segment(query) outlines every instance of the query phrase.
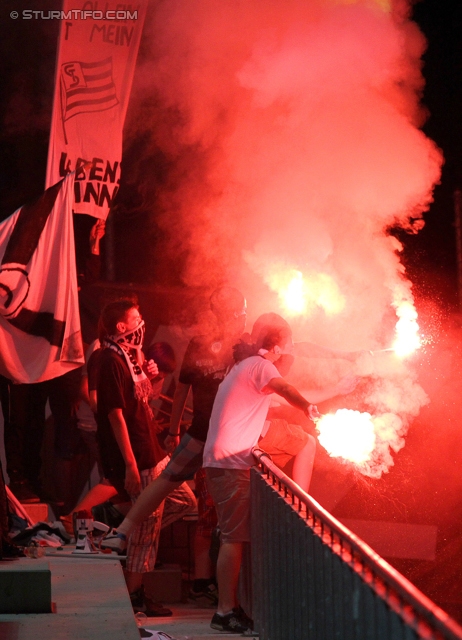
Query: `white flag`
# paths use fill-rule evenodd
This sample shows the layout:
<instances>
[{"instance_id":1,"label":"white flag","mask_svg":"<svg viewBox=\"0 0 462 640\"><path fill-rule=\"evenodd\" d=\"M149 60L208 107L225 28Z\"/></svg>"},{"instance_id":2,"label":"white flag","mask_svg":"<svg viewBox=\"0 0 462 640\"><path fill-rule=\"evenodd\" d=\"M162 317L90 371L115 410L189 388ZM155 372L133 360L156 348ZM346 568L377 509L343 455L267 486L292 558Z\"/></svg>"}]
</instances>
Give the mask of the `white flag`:
<instances>
[{"instance_id":1,"label":"white flag","mask_svg":"<svg viewBox=\"0 0 462 640\"><path fill-rule=\"evenodd\" d=\"M29 383L51 379L83 364L84 358L80 328L72 208L74 173L70 173L67 177L48 189L35 201L22 207L0 224L0 373L16 382Z\"/></svg>"},{"instance_id":2,"label":"white flag","mask_svg":"<svg viewBox=\"0 0 462 640\"><path fill-rule=\"evenodd\" d=\"M54 184L69 171L76 171L73 211L106 219L119 187L121 170L123 128L143 26L148 0L142 0L132 5L123 5L115 1L107 0L100 10L90 10L93 5L98 9L97 3L89 3L84 0L63 0L63 13L67 18L62 20L57 61L54 101L48 160L46 186Z\"/></svg>"}]
</instances>

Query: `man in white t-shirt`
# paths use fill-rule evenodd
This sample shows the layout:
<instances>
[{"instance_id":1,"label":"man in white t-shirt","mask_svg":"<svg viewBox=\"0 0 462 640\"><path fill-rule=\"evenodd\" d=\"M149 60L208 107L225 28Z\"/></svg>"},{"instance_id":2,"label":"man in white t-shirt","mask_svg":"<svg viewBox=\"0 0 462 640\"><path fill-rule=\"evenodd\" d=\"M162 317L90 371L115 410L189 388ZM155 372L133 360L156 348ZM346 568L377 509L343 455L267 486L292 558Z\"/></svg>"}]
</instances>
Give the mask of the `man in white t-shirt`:
<instances>
[{"instance_id":1,"label":"man in white t-shirt","mask_svg":"<svg viewBox=\"0 0 462 640\"><path fill-rule=\"evenodd\" d=\"M276 393L312 419L319 415L317 408L306 399L282 377L280 371L288 371L293 361L292 351L293 347L290 326L279 316L271 313L271 324L262 325L256 344L251 346L248 356L236 363L218 389L211 416L209 430L204 450L203 465L206 471L207 483L216 507L222 540L217 565L217 575L219 594L218 608L212 619L211 627L217 630L238 633L247 633L252 629L253 623L237 602L236 593L244 543L250 541L249 519L250 495L250 467L255 464L251 451L257 443L266 419L272 393ZM319 402L329 397L347 393L353 390L357 381L348 376L329 389L315 390L306 393L312 402ZM278 361L278 368L273 364Z\"/></svg>"}]
</instances>

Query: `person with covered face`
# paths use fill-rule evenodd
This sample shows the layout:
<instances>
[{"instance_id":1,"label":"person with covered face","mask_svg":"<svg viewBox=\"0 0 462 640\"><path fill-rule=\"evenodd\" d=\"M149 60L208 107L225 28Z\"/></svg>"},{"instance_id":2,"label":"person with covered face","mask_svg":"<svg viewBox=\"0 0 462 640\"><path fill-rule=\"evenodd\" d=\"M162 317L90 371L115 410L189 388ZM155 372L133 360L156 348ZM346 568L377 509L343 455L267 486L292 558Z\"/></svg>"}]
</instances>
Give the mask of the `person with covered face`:
<instances>
[{"instance_id":1,"label":"person with covered face","mask_svg":"<svg viewBox=\"0 0 462 640\"><path fill-rule=\"evenodd\" d=\"M210 296L210 306L216 320L213 327L208 333L193 337L186 350L179 376L179 382L174 396L169 434L165 441L166 448L173 452L170 461L159 477L146 488L121 524L109 532L101 546L122 552L126 545L126 540L131 531L177 487L182 483L195 477L198 494L198 524L195 539L195 578L190 595L198 602L200 597L216 605L217 600L213 566L209 554L212 532L215 526L213 506L207 496L206 487L201 475L195 475L201 470L203 449L207 435L213 403L219 386L234 363L233 347L240 339L245 328L246 316L246 301L242 293L234 287L222 286L215 290ZM187 398L191 391L193 399L193 419L189 428L180 439L180 425Z\"/></svg>"},{"instance_id":2,"label":"person with covered face","mask_svg":"<svg viewBox=\"0 0 462 640\"><path fill-rule=\"evenodd\" d=\"M143 353L144 323L137 306L132 300L120 300L108 304L103 310L100 319L100 331L101 351L98 362L97 399L97 435L103 470L106 478L120 494L127 494L134 502L143 489L161 473L168 460L158 441L156 424L149 403L152 393L151 379L160 374L154 360L145 361ZM128 539L127 557L125 576L134 611L143 611L149 616L172 615L170 610L152 602L143 589L143 575L154 570L162 518L163 502L150 511Z\"/></svg>"},{"instance_id":3,"label":"person with covered face","mask_svg":"<svg viewBox=\"0 0 462 640\"><path fill-rule=\"evenodd\" d=\"M292 335L289 325L278 314L265 314L265 321L256 323L259 328L256 343L249 345L241 345L235 350L237 362L219 387L212 410L209 429L204 451L203 461L209 490L216 506L221 537L217 568L219 599L217 611L212 618L211 628L232 633L251 633L253 623L237 602L237 588L244 543L250 542L250 468L256 464L251 450L257 445L267 416L272 394L276 393L311 419L319 416L315 404L333 396L352 392L357 380L351 376L341 379L335 388L315 389L306 392L305 397L282 377L281 372L288 373L293 360L293 348Z\"/></svg>"}]
</instances>

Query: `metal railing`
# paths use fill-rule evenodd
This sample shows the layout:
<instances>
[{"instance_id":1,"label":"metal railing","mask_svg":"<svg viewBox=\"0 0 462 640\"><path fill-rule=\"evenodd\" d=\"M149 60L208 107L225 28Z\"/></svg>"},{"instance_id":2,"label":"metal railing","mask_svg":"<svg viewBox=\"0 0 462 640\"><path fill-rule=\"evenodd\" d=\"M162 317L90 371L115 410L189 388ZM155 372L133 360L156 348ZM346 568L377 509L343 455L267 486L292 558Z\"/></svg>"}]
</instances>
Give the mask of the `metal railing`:
<instances>
[{"instance_id":1,"label":"metal railing","mask_svg":"<svg viewBox=\"0 0 462 640\"><path fill-rule=\"evenodd\" d=\"M261 640L412 640L416 639L441 640L462 640L462 628L360 539L327 512L294 482L274 465L264 452L257 450L253 452L260 465L251 471L251 494L252 548L251 558L252 586L252 612Z\"/></svg>"}]
</instances>

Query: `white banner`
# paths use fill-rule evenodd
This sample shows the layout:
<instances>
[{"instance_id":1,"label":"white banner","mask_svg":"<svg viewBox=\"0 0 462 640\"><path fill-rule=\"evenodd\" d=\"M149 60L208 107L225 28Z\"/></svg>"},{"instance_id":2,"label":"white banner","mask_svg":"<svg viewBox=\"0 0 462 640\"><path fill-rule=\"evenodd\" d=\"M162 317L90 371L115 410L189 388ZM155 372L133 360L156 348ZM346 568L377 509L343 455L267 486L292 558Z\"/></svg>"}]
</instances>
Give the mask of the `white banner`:
<instances>
[{"instance_id":1,"label":"white banner","mask_svg":"<svg viewBox=\"0 0 462 640\"><path fill-rule=\"evenodd\" d=\"M80 328L72 210L72 201L74 186L74 172L48 189L33 203L25 205L0 224L0 373L16 382L29 383L51 379L83 364L84 358Z\"/></svg>"},{"instance_id":2,"label":"white banner","mask_svg":"<svg viewBox=\"0 0 462 640\"><path fill-rule=\"evenodd\" d=\"M73 213L85 213L105 220L119 188L121 169L123 128L148 0L140 0L132 5L111 1L64 0L63 5L56 72L54 101L47 170L46 187L53 185L69 171L76 171ZM88 162L92 164L87 168L83 167Z\"/></svg>"}]
</instances>

